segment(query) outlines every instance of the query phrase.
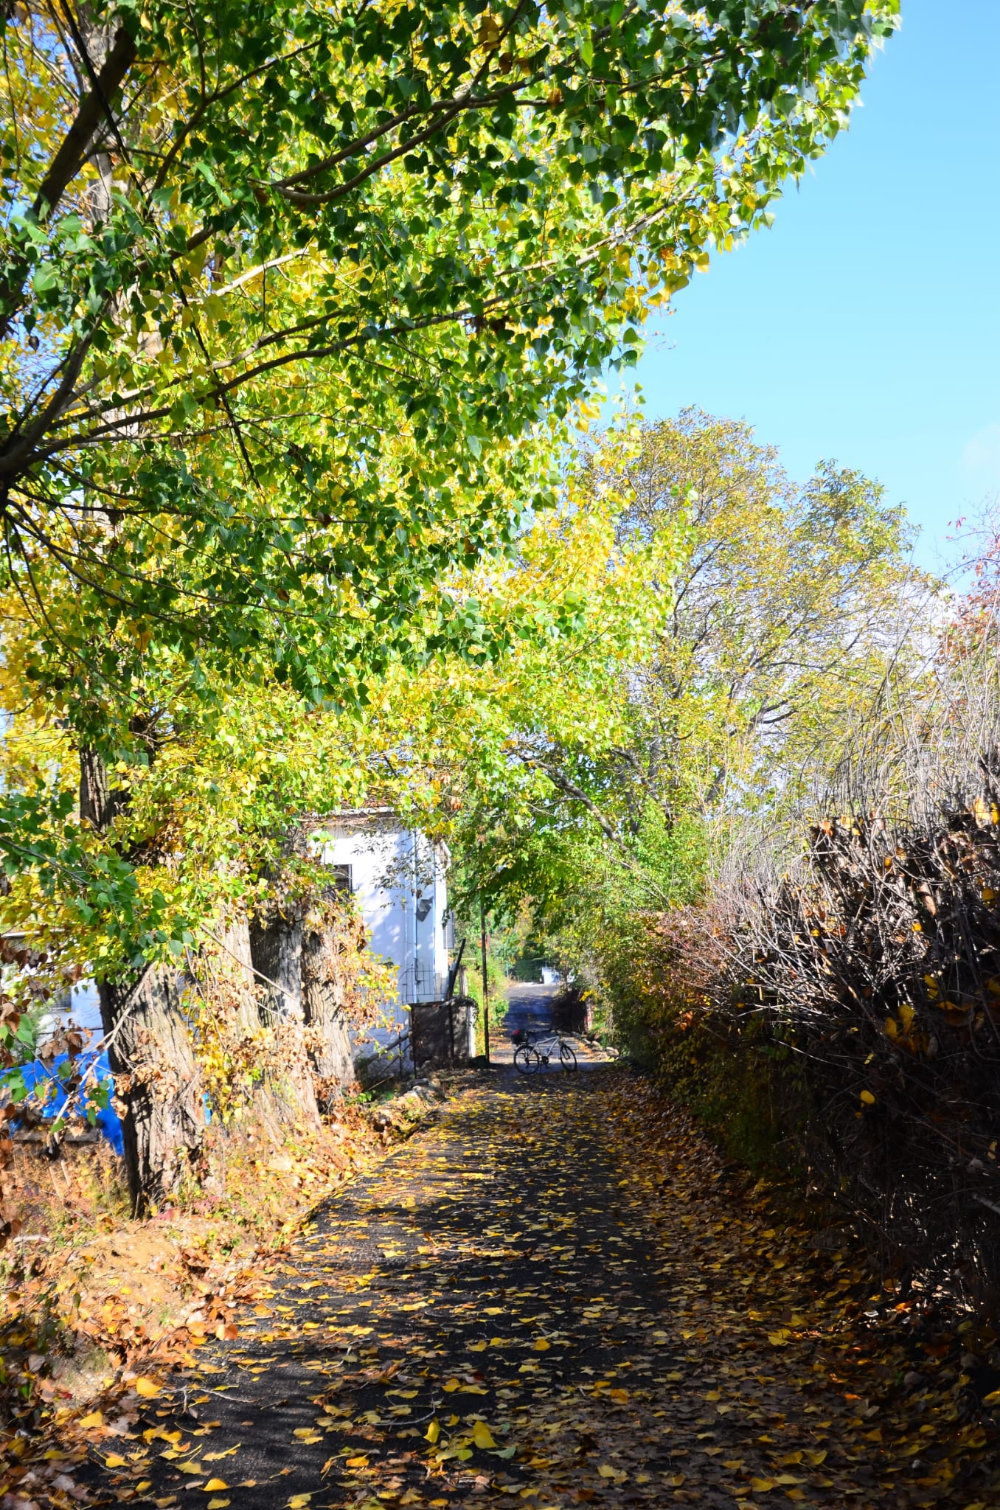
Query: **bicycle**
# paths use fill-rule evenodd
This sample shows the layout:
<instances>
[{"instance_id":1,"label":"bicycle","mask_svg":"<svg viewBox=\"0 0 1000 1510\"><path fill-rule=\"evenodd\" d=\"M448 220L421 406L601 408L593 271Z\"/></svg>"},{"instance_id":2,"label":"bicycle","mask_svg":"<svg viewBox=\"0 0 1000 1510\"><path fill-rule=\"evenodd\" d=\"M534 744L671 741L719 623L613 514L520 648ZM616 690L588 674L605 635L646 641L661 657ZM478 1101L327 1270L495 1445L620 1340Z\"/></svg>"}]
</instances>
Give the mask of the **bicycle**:
<instances>
[{"instance_id":1,"label":"bicycle","mask_svg":"<svg viewBox=\"0 0 1000 1510\"><path fill-rule=\"evenodd\" d=\"M515 1044L514 1065L521 1073L529 1073L547 1067L558 1049L558 1062L561 1068L568 1071L574 1071L578 1068L576 1055L571 1045L558 1034L552 1030L533 1035L520 1028L512 1034L512 1040Z\"/></svg>"}]
</instances>

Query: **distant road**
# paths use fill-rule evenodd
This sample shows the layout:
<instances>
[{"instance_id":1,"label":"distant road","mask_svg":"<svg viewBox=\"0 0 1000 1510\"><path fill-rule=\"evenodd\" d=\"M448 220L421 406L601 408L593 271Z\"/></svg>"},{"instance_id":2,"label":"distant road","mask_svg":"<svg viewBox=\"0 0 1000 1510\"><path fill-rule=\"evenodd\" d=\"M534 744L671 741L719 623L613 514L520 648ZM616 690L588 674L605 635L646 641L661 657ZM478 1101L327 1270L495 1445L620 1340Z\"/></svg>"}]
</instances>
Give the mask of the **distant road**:
<instances>
[{"instance_id":1,"label":"distant road","mask_svg":"<svg viewBox=\"0 0 1000 1510\"><path fill-rule=\"evenodd\" d=\"M502 1018L503 1004L495 999L491 1005L491 1059L498 1063L513 1063L513 1047L509 1034L518 1029L540 1030L551 1026L553 1003L560 989L558 985L547 985L513 982L508 989L506 1020Z\"/></svg>"}]
</instances>

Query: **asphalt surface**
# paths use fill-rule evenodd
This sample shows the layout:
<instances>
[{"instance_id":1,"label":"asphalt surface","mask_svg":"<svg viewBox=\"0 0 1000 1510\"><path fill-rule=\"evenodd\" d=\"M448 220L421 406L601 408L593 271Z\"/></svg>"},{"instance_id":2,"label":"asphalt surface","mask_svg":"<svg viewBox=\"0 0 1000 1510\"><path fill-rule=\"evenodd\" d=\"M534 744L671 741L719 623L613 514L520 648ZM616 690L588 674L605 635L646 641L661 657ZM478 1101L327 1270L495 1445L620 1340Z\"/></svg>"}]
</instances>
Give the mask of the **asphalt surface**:
<instances>
[{"instance_id":1,"label":"asphalt surface","mask_svg":"<svg viewBox=\"0 0 1000 1510\"><path fill-rule=\"evenodd\" d=\"M553 986L517 983L509 987L505 1017L491 1024L491 1059L498 1064L512 1064L514 1048L510 1035L518 1029L539 1032L551 1027L553 1004L560 988Z\"/></svg>"},{"instance_id":2,"label":"asphalt surface","mask_svg":"<svg viewBox=\"0 0 1000 1510\"><path fill-rule=\"evenodd\" d=\"M577 1432L572 1451L596 1449L594 1412L614 1425L621 1406L581 1400L580 1382L613 1379L623 1357L631 1370L660 1317L660 1302L651 1290L642 1226L618 1214L614 1197L622 1173L593 1135L601 1120L601 1073L527 1076L496 1068L441 1111L440 1119L322 1210L240 1321L239 1339L200 1350L199 1363L145 1411L130 1435L147 1438L147 1456L104 1478L108 1499L143 1505L230 1504L234 1510L387 1504L456 1505L522 1501L522 1491L545 1486L544 1505L570 1503L551 1481L554 1460L538 1456L550 1427ZM595 1473L589 1499L620 1504L620 1482ZM670 1448L643 1448L646 1470L670 1471ZM635 1502L656 1503L653 1483L630 1490ZM544 1004L530 996L518 1008L534 1020ZM577 1470L555 1467L568 1494ZM431 1422L440 1423L437 1443L426 1440Z\"/></svg>"},{"instance_id":3,"label":"asphalt surface","mask_svg":"<svg viewBox=\"0 0 1000 1510\"><path fill-rule=\"evenodd\" d=\"M852 1372L853 1347L832 1331L832 1361L816 1351L824 1309L808 1315L819 1275L768 1278L804 1261L727 1189L725 1169L683 1117L655 1103L630 1072L591 1063L588 1073L521 1074L501 1064L466 1075L433 1122L317 1211L237 1315L238 1337L196 1349L193 1366L169 1378L117 1435L96 1440L84 1479L97 1501L169 1510L380 1510L498 1506L528 1510L693 1505L702 1510L743 1510L790 1501L818 1510L991 1509L999 1500L970 1492L976 1469L955 1475L946 1451L943 1475L927 1476L920 1434L914 1443ZM507 1026L545 1027L552 993L527 987L514 992Z\"/></svg>"}]
</instances>

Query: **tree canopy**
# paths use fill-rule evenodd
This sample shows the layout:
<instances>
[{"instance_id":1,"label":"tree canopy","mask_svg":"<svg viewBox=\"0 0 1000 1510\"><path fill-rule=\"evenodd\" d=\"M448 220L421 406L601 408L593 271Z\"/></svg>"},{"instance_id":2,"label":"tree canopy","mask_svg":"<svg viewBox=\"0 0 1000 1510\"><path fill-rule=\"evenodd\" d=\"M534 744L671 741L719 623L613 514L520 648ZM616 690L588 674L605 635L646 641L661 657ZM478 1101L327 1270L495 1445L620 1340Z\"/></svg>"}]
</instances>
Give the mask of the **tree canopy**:
<instances>
[{"instance_id":1,"label":"tree canopy","mask_svg":"<svg viewBox=\"0 0 1000 1510\"><path fill-rule=\"evenodd\" d=\"M645 310L764 217L785 176L799 172L845 121L873 44L894 25L898 0L653 6L609 0L567 6L379 3L174 6L155 0L81 9L28 2L4 10L2 265L0 288L0 482L4 527L3 571L39 628L25 671L78 724L111 699L144 701L145 658L161 646L198 666L268 667L309 695L355 696L360 670L409 640L421 588L448 565L510 542L524 509L552 500L552 435L603 368L634 360ZM430 637L461 639L476 613L453 615L446 603Z\"/></svg>"},{"instance_id":2,"label":"tree canopy","mask_svg":"<svg viewBox=\"0 0 1000 1510\"><path fill-rule=\"evenodd\" d=\"M556 652L551 671L536 684L522 684L499 710L505 729L502 760L484 758L489 745L475 746L465 767L467 806L457 819L457 849L467 858L469 886L509 913L528 898L537 920L576 965L628 949L644 914L699 899L713 850L724 850L730 829L746 833L762 822L779 828L826 792L857 727L858 709L872 709L887 678L912 679L911 617L931 586L908 559L912 536L902 509L888 505L881 487L855 471L824 462L805 485L795 485L748 425L686 410L679 417L607 432L581 456L571 489L584 518L605 518L612 532L601 579L592 583L589 625Z\"/></svg>"}]
</instances>

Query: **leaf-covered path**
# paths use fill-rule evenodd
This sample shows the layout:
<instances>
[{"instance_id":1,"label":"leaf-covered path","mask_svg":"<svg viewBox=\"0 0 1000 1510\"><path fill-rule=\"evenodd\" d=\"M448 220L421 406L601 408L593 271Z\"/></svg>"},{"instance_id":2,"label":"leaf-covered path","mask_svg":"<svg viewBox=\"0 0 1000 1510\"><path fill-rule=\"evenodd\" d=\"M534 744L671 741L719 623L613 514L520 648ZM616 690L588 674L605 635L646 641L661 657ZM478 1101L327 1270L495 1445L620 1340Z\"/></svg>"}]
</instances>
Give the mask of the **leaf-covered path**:
<instances>
[{"instance_id":1,"label":"leaf-covered path","mask_svg":"<svg viewBox=\"0 0 1000 1510\"><path fill-rule=\"evenodd\" d=\"M100 1442L100 1488L109 1502L260 1510L332 1507L525 1505L532 1507L692 1504L709 1509L785 1501L816 1506L996 1505L973 1433L911 1383L899 1421L886 1391L893 1369L861 1356L843 1314L835 1267L806 1315L818 1272L795 1269L802 1235L780 1239L726 1183L724 1172L688 1124L622 1073L600 1070L524 1080L508 1072L474 1085L442 1110L441 1117L318 1215L241 1320L238 1340L198 1350L198 1364L148 1402L128 1433Z\"/></svg>"}]
</instances>

